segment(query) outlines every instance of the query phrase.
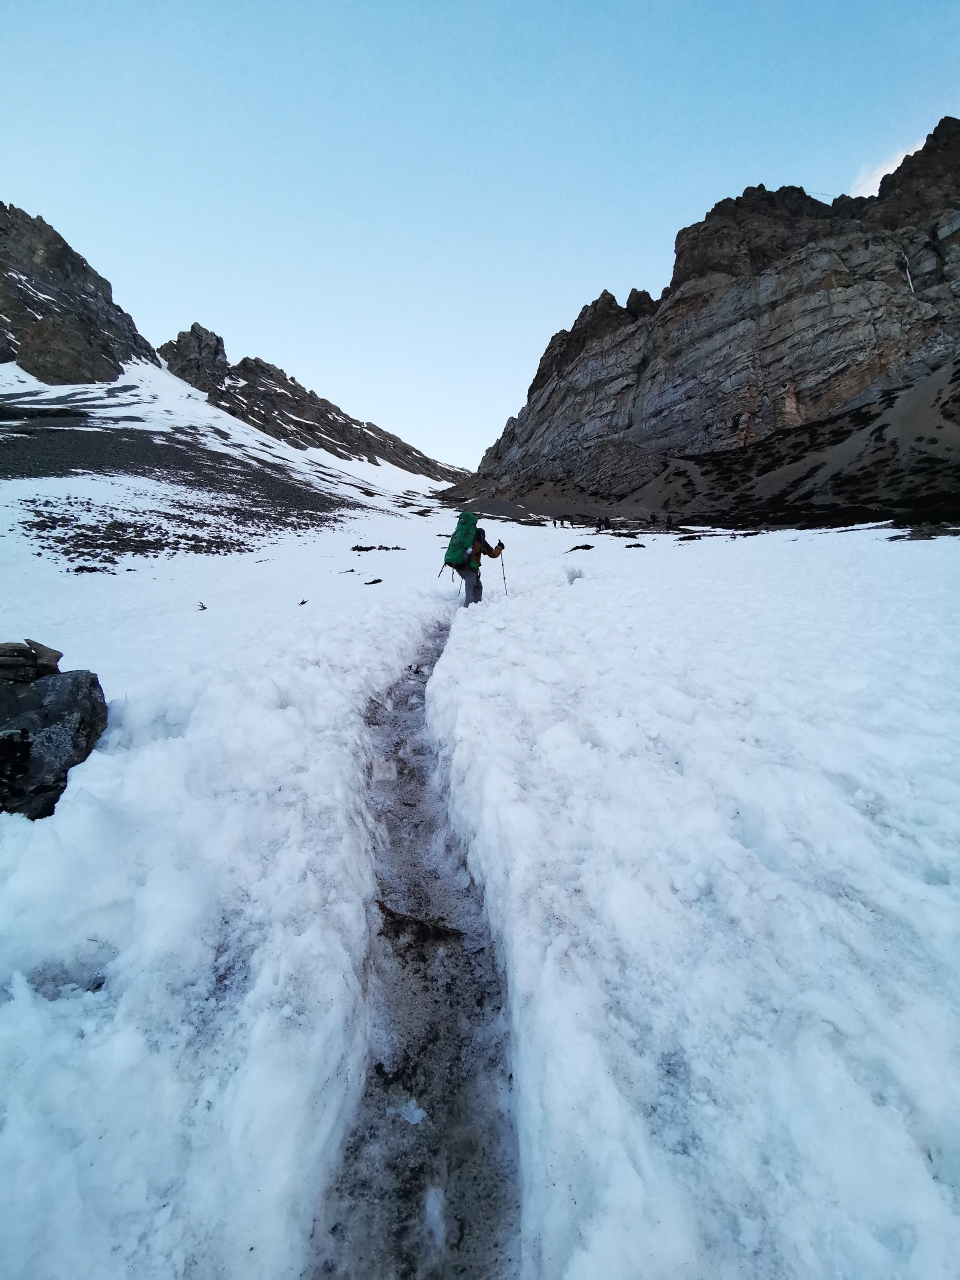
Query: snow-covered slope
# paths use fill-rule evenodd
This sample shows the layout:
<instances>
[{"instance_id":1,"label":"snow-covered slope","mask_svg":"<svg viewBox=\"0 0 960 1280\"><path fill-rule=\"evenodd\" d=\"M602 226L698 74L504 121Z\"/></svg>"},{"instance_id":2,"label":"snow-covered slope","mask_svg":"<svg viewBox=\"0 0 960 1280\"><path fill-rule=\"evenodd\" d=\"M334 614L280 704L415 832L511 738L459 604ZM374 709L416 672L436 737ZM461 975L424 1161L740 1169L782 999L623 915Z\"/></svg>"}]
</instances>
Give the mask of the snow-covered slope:
<instances>
[{"instance_id":1,"label":"snow-covered slope","mask_svg":"<svg viewBox=\"0 0 960 1280\"><path fill-rule=\"evenodd\" d=\"M511 559L511 595L458 618L428 691L428 715L451 770L451 813L469 848L509 973L523 1190L525 1276L546 1278L811 1277L955 1277L960 1246L960 985L958 981L960 854L960 540L889 542L890 530L683 541L645 536L643 550L601 537L590 552L557 553L554 531L539 535L537 557Z\"/></svg>"},{"instance_id":2,"label":"snow-covered slope","mask_svg":"<svg viewBox=\"0 0 960 1280\"><path fill-rule=\"evenodd\" d=\"M79 569L110 569L118 556L180 550L215 552L250 549L277 532L315 528L336 520L339 512L362 509L433 509L432 495L444 486L390 464L340 458L321 448L304 449L273 438L208 404L204 396L164 370L140 361L126 367L124 377L116 383L49 387L12 364L0 365L0 483L0 493L43 550L73 559Z\"/></svg>"},{"instance_id":3,"label":"snow-covered slope","mask_svg":"<svg viewBox=\"0 0 960 1280\"><path fill-rule=\"evenodd\" d=\"M505 538L508 597L493 563L483 605L459 614L428 690L430 720L449 779L450 814L466 842L507 967L516 1109L522 1150L525 1276L588 1277L953 1277L960 1244L957 943L960 540L888 541L889 529L741 538L592 538L593 550L568 552L582 531L487 525ZM0 815L0 1170L0 1237L10 1280L310 1275L310 1232L364 1084L366 911L373 898L365 704L413 659L423 632L455 609L456 587L436 574L452 518L414 492L415 478L356 463L338 470L337 494L359 504L312 528L275 529L249 551L116 557L108 572L77 574L23 531L21 504L97 491L137 502L141 476L27 478L1 486L0 585L4 639L26 635L67 650L62 665L96 669L110 702L109 729L48 820ZM196 429L240 467L258 437L216 436L221 417L198 400ZM314 461L271 442L287 475Z\"/></svg>"},{"instance_id":4,"label":"snow-covered slope","mask_svg":"<svg viewBox=\"0 0 960 1280\"><path fill-rule=\"evenodd\" d=\"M114 573L75 575L16 532L3 537L0 582L4 634L55 637L66 653L61 666L96 669L109 700L109 729L90 759L74 771L54 816L41 822L0 814L0 1238L8 1280L110 1280L114 1277L297 1277L306 1258L314 1214L338 1160L339 1142L362 1090L366 1047L363 991L368 905L375 893L364 788L369 733L362 718L368 695L389 684L414 656L423 630L451 608L457 593L436 575L448 515L418 519L363 513L308 539L287 533L255 552L120 559ZM406 549L353 553L355 543Z\"/></svg>"}]
</instances>

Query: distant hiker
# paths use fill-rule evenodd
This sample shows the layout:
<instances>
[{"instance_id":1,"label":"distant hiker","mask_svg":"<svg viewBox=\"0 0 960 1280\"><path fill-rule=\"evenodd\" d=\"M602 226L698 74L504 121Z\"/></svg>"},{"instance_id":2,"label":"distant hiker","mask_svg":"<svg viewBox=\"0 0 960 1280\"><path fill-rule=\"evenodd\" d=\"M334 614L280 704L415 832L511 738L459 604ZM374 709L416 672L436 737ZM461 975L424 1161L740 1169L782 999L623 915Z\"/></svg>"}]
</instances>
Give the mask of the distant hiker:
<instances>
[{"instance_id":1,"label":"distant hiker","mask_svg":"<svg viewBox=\"0 0 960 1280\"><path fill-rule=\"evenodd\" d=\"M460 576L464 584L466 606L481 602L483 590L480 574L481 558L484 554L492 558L498 558L505 547L501 539L494 549L488 543L483 529L477 527L477 516L471 512L463 512L459 518L458 524L445 555L444 563L451 566Z\"/></svg>"}]
</instances>

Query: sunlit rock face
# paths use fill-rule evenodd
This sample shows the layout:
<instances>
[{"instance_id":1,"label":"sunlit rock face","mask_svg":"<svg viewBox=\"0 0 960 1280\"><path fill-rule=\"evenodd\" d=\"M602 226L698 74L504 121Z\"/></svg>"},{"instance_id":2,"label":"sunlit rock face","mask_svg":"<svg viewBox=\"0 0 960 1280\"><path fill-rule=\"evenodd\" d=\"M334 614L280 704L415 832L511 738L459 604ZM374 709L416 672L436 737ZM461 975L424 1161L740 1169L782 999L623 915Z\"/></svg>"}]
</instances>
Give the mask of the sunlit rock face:
<instances>
[{"instance_id":1,"label":"sunlit rock face","mask_svg":"<svg viewBox=\"0 0 960 1280\"><path fill-rule=\"evenodd\" d=\"M615 499L634 492L664 470L670 457L729 451L878 398L886 390L913 382L945 364L960 344L960 121L946 117L921 148L882 182L877 198L838 197L830 206L791 186L769 193L762 185L719 203L703 221L678 233L673 281L658 302L634 289L624 308L607 292L582 310L572 328L552 337L529 390L527 403L481 460L479 490L518 495L544 484L574 484L581 493Z\"/></svg>"}]
</instances>

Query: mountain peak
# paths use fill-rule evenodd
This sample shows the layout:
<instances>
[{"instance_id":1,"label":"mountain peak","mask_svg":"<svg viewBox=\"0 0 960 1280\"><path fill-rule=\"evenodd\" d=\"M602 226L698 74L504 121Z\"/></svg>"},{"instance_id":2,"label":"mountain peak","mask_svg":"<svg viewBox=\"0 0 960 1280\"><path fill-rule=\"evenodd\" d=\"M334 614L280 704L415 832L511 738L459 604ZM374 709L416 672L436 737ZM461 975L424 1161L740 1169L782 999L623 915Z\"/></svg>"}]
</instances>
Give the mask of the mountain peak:
<instances>
[{"instance_id":1,"label":"mountain peak","mask_svg":"<svg viewBox=\"0 0 960 1280\"><path fill-rule=\"evenodd\" d=\"M0 363L16 361L22 369L50 385L117 381L126 362L139 358L157 365L158 359L151 345L139 334L131 317L113 302L111 286L40 217L32 217L19 208L0 202L0 314L5 318L0 333Z\"/></svg>"},{"instance_id":2,"label":"mountain peak","mask_svg":"<svg viewBox=\"0 0 960 1280\"><path fill-rule=\"evenodd\" d=\"M167 342L158 348L158 354L167 361L169 371L197 389L207 393L221 388L229 370L223 338L194 321L189 330L180 331L176 340Z\"/></svg>"}]
</instances>

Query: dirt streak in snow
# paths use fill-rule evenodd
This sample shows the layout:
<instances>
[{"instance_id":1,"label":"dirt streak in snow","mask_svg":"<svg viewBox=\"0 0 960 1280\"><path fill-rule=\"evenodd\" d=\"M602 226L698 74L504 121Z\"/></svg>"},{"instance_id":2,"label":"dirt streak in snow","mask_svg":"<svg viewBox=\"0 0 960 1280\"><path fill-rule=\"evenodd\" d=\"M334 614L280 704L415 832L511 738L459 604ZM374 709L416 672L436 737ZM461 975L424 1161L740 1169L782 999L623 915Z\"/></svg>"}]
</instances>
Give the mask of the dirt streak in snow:
<instances>
[{"instance_id":1,"label":"dirt streak in snow","mask_svg":"<svg viewBox=\"0 0 960 1280\"><path fill-rule=\"evenodd\" d=\"M370 958L371 1063L356 1126L347 1143L341 1174L325 1207L315 1275L362 1280L509 1280L517 1271L518 1196L516 1142L510 1111L504 981L497 966L480 890L472 881L460 850L449 832L435 758L425 732L423 691L448 634L444 627L430 637L419 660L367 714L376 750L370 787L370 803L379 820L381 837L376 859L380 895Z\"/></svg>"}]
</instances>

